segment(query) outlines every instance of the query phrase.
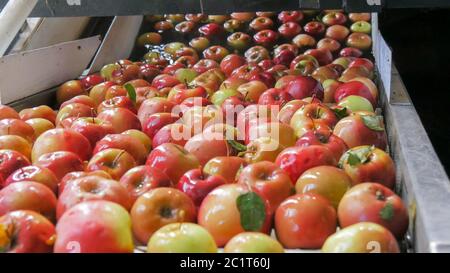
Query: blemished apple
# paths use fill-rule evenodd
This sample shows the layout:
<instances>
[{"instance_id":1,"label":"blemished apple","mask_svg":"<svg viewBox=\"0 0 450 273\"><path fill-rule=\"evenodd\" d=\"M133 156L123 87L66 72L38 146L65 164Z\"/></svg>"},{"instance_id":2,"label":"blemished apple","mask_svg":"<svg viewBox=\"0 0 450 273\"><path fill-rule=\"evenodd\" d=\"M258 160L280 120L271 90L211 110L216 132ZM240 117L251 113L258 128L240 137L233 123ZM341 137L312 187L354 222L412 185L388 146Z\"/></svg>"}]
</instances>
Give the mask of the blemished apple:
<instances>
[{"instance_id":1,"label":"blemished apple","mask_svg":"<svg viewBox=\"0 0 450 273\"><path fill-rule=\"evenodd\" d=\"M57 200L55 195L48 187L36 182L30 181L23 181L10 184L2 189L0 191L0 215L3 215L9 212L19 210L31 210L39 213L54 223L55 219L55 216Z\"/></svg>"},{"instance_id":2,"label":"blemished apple","mask_svg":"<svg viewBox=\"0 0 450 273\"><path fill-rule=\"evenodd\" d=\"M157 230L151 237L147 245L147 252L150 253L216 253L218 250L215 241L206 229L194 223L174 223L166 225Z\"/></svg>"},{"instance_id":3,"label":"blemished apple","mask_svg":"<svg viewBox=\"0 0 450 273\"><path fill-rule=\"evenodd\" d=\"M349 190L352 185L352 179L342 170L332 166L319 166L307 170L300 176L295 185L296 192L299 194L304 193L313 193L318 194L328 199L334 208L337 209L340 202L345 193Z\"/></svg>"},{"instance_id":4,"label":"blemished apple","mask_svg":"<svg viewBox=\"0 0 450 273\"><path fill-rule=\"evenodd\" d=\"M54 253L132 253L134 250L133 238L131 228L131 221L129 213L121 206L112 202L101 200L84 202L76 205L67 211L59 220L56 226L57 237L54 248Z\"/></svg>"},{"instance_id":5,"label":"blemished apple","mask_svg":"<svg viewBox=\"0 0 450 273\"><path fill-rule=\"evenodd\" d=\"M342 229L329 237L325 242L321 250L325 253L399 253L400 251L397 241L389 230L378 224L369 222L361 222Z\"/></svg>"},{"instance_id":6,"label":"blemished apple","mask_svg":"<svg viewBox=\"0 0 450 273\"><path fill-rule=\"evenodd\" d=\"M173 188L162 187L150 190L139 197L134 204L131 210L132 229L137 240L143 244L147 243L152 235L160 228L168 224L182 222L194 222L196 217L196 208L193 202L185 193Z\"/></svg>"},{"instance_id":7,"label":"blemished apple","mask_svg":"<svg viewBox=\"0 0 450 273\"><path fill-rule=\"evenodd\" d=\"M54 225L47 219L38 213L30 210L18 210L7 213L0 217L0 248L3 253L50 253L53 251L53 247L56 237Z\"/></svg>"},{"instance_id":8,"label":"blemished apple","mask_svg":"<svg viewBox=\"0 0 450 273\"><path fill-rule=\"evenodd\" d=\"M224 248L224 253L284 253L284 249L282 245L275 239L271 237L266 234L257 232L244 232L235 236L228 242Z\"/></svg>"}]
</instances>

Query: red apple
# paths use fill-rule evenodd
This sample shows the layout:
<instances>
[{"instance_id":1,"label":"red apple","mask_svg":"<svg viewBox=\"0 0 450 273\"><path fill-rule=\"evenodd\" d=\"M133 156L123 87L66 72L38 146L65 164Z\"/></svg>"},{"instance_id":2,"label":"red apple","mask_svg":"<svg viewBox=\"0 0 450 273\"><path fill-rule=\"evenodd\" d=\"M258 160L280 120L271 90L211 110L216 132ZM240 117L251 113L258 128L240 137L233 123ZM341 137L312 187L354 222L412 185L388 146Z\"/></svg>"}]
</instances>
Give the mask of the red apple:
<instances>
[{"instance_id":1,"label":"red apple","mask_svg":"<svg viewBox=\"0 0 450 273\"><path fill-rule=\"evenodd\" d=\"M325 33L325 30L326 28L324 24L320 22L316 21L311 21L306 24L303 29L308 34L316 37L321 36Z\"/></svg>"},{"instance_id":2,"label":"red apple","mask_svg":"<svg viewBox=\"0 0 450 273\"><path fill-rule=\"evenodd\" d=\"M211 69L215 68L219 68L219 63L213 60L207 59L200 59L192 68L193 70L200 74L205 72Z\"/></svg>"},{"instance_id":3,"label":"red apple","mask_svg":"<svg viewBox=\"0 0 450 273\"><path fill-rule=\"evenodd\" d=\"M127 130L134 129L141 129L141 124L138 118L134 113L127 109L123 108L115 108L111 109L105 110L98 115L97 118L103 121L111 124L115 133L121 133Z\"/></svg>"},{"instance_id":4,"label":"red apple","mask_svg":"<svg viewBox=\"0 0 450 273\"><path fill-rule=\"evenodd\" d=\"M15 135L2 135L4 136L0 136L0 150L5 149L12 150L17 152L23 155L29 160L31 159L31 153L32 145L30 142L23 138L19 136Z\"/></svg>"},{"instance_id":5,"label":"red apple","mask_svg":"<svg viewBox=\"0 0 450 273\"><path fill-rule=\"evenodd\" d=\"M104 110L116 108L123 108L127 109L136 114L137 113L135 104L131 101L131 99L125 96L118 96L110 99L108 99L104 101L98 106L97 111L99 113L103 112Z\"/></svg>"},{"instance_id":6,"label":"red apple","mask_svg":"<svg viewBox=\"0 0 450 273\"><path fill-rule=\"evenodd\" d=\"M323 88L318 81L311 77L297 76L293 80L289 82L285 89L294 99L303 99L307 97L311 97L314 96L319 99L323 99Z\"/></svg>"},{"instance_id":7,"label":"red apple","mask_svg":"<svg viewBox=\"0 0 450 273\"><path fill-rule=\"evenodd\" d=\"M327 49L309 49L303 54L313 56L318 62L320 66L326 65L332 63L333 59L332 53Z\"/></svg>"},{"instance_id":8,"label":"red apple","mask_svg":"<svg viewBox=\"0 0 450 273\"><path fill-rule=\"evenodd\" d=\"M41 118L46 119L53 123L54 125L56 117L56 113L53 109L46 105L42 105L36 107L24 109L19 112L20 119L24 121L35 118Z\"/></svg>"},{"instance_id":9,"label":"red apple","mask_svg":"<svg viewBox=\"0 0 450 273\"><path fill-rule=\"evenodd\" d=\"M267 29L257 32L253 37L253 38L256 44L261 45L267 48L269 48L273 46L276 42L278 38L278 33L272 30Z\"/></svg>"},{"instance_id":10,"label":"red apple","mask_svg":"<svg viewBox=\"0 0 450 273\"><path fill-rule=\"evenodd\" d=\"M86 168L87 171L95 171L102 170L108 173L113 179L118 180L130 169L136 166L136 162L133 157L126 150L112 148L108 148L97 153L91 158Z\"/></svg>"},{"instance_id":11,"label":"red apple","mask_svg":"<svg viewBox=\"0 0 450 273\"><path fill-rule=\"evenodd\" d=\"M343 48L340 52L339 55L343 57L354 57L358 58L362 56L363 54L364 53L360 50L356 48L350 47L345 47L347 48Z\"/></svg>"},{"instance_id":12,"label":"red apple","mask_svg":"<svg viewBox=\"0 0 450 273\"><path fill-rule=\"evenodd\" d=\"M378 98L378 90L375 84L369 79L356 78L341 85L336 89L334 97L336 102L338 102L344 98L351 95L356 95L361 96L367 99L372 103L373 107L376 107Z\"/></svg>"},{"instance_id":13,"label":"red apple","mask_svg":"<svg viewBox=\"0 0 450 273\"><path fill-rule=\"evenodd\" d=\"M276 159L276 163L280 168L288 173L290 177L292 182L295 183L302 173L310 168L323 165L327 165L336 166L337 164L336 160L332 152L327 148L323 146L315 145L304 147L293 147L287 148L280 153Z\"/></svg>"},{"instance_id":14,"label":"red apple","mask_svg":"<svg viewBox=\"0 0 450 273\"><path fill-rule=\"evenodd\" d=\"M271 19L267 17L261 16L254 19L250 22L249 27L256 32L259 31L272 28L274 24L272 20L273 19Z\"/></svg>"},{"instance_id":15,"label":"red apple","mask_svg":"<svg viewBox=\"0 0 450 273\"><path fill-rule=\"evenodd\" d=\"M236 183L236 177L239 171L244 167L245 167L246 163L243 158L234 156L224 156L222 157L216 157L209 160L207 164L204 165L203 170L204 173L211 176L214 175L218 175L224 178L227 183Z\"/></svg>"},{"instance_id":16,"label":"red apple","mask_svg":"<svg viewBox=\"0 0 450 273\"><path fill-rule=\"evenodd\" d=\"M274 105L283 106L290 101L294 99L293 98L288 92L281 89L275 88L271 88L262 93L260 97L259 96L258 104L263 105Z\"/></svg>"},{"instance_id":17,"label":"red apple","mask_svg":"<svg viewBox=\"0 0 450 273\"><path fill-rule=\"evenodd\" d=\"M286 39L291 39L300 33L302 30L301 26L298 23L294 22L290 21L292 22L287 22L283 24L278 28L278 33L279 31L280 35Z\"/></svg>"},{"instance_id":18,"label":"red apple","mask_svg":"<svg viewBox=\"0 0 450 273\"><path fill-rule=\"evenodd\" d=\"M81 134L88 139L93 148L98 141L108 134L113 134L113 129L111 125L102 121L97 118L79 118L72 123L70 128L75 131Z\"/></svg>"},{"instance_id":19,"label":"red apple","mask_svg":"<svg viewBox=\"0 0 450 273\"><path fill-rule=\"evenodd\" d=\"M114 83L110 81L107 81L96 85L91 89L89 93L89 97L90 97L95 101L96 105L99 105L104 99L105 101L106 92L110 87L114 85Z\"/></svg>"},{"instance_id":20,"label":"red apple","mask_svg":"<svg viewBox=\"0 0 450 273\"><path fill-rule=\"evenodd\" d=\"M81 134L69 129L53 129L47 131L38 137L33 146L32 153L32 162L35 162L42 155L48 153L59 151L65 151L72 152L79 156L81 160L88 160L92 153L92 149L90 144L88 140Z\"/></svg>"},{"instance_id":21,"label":"red apple","mask_svg":"<svg viewBox=\"0 0 450 273\"><path fill-rule=\"evenodd\" d=\"M57 253L132 253L134 250L130 216L126 210L121 206L115 203L101 200L91 201L81 203L68 210L59 220L56 229L58 235L55 243L54 252Z\"/></svg>"},{"instance_id":22,"label":"red apple","mask_svg":"<svg viewBox=\"0 0 450 273\"><path fill-rule=\"evenodd\" d=\"M199 33L208 38L213 38L219 36L223 31L222 26L216 23L211 23L204 25L198 29Z\"/></svg>"},{"instance_id":23,"label":"red apple","mask_svg":"<svg viewBox=\"0 0 450 273\"><path fill-rule=\"evenodd\" d=\"M77 103L85 105L91 108L96 108L97 105L95 100L89 96L85 95L81 95L74 97L69 100L66 101L60 105L60 109L61 109L70 104ZM51 110L52 109L48 109L45 111L47 111L49 116L52 115L49 110ZM57 114L52 110L54 114L55 115Z\"/></svg>"},{"instance_id":24,"label":"red apple","mask_svg":"<svg viewBox=\"0 0 450 273\"><path fill-rule=\"evenodd\" d=\"M84 202L95 200L102 200L114 202L122 206L128 211L131 207L131 200L125 188L115 180L107 179L96 176L88 176L72 180L65 188L59 197L56 210L56 216L58 220L65 212L77 204Z\"/></svg>"},{"instance_id":25,"label":"red apple","mask_svg":"<svg viewBox=\"0 0 450 273\"><path fill-rule=\"evenodd\" d=\"M231 155L235 152L233 148L227 141L222 133L201 133L194 136L185 143L184 149L188 152L196 157L201 165L204 165L211 159L218 156L226 156Z\"/></svg>"},{"instance_id":26,"label":"red apple","mask_svg":"<svg viewBox=\"0 0 450 273\"><path fill-rule=\"evenodd\" d=\"M356 48L360 50L365 51L371 49L372 45L372 40L370 35L363 33L353 33L348 36L348 37L346 41L347 46L350 47Z\"/></svg>"},{"instance_id":27,"label":"red apple","mask_svg":"<svg viewBox=\"0 0 450 273\"><path fill-rule=\"evenodd\" d=\"M234 70L239 67L240 67L245 64L245 59L242 57L236 54L229 54L231 55L227 55L220 63L220 68L225 74L225 75L229 77Z\"/></svg>"},{"instance_id":28,"label":"red apple","mask_svg":"<svg viewBox=\"0 0 450 273\"><path fill-rule=\"evenodd\" d=\"M218 175L210 175L206 174L200 169L194 169L185 173L180 179L177 186L178 189L188 195L193 201L196 206L199 207L206 196L211 191L219 186L226 184L228 182L222 176Z\"/></svg>"},{"instance_id":29,"label":"red apple","mask_svg":"<svg viewBox=\"0 0 450 273\"><path fill-rule=\"evenodd\" d=\"M209 59L219 62L229 54L229 52L227 48L221 46L215 45L216 46L211 46L203 51L203 56L205 59Z\"/></svg>"},{"instance_id":30,"label":"red apple","mask_svg":"<svg viewBox=\"0 0 450 273\"><path fill-rule=\"evenodd\" d=\"M340 25L334 25L327 28L325 36L332 39L342 42L347 38L350 33L350 31L347 27Z\"/></svg>"},{"instance_id":31,"label":"red apple","mask_svg":"<svg viewBox=\"0 0 450 273\"><path fill-rule=\"evenodd\" d=\"M337 162L341 157L348 149L346 143L340 138L329 131L319 130L314 131L309 131L302 135L296 142L296 146L300 147L304 147L314 145L322 145L328 148L333 154Z\"/></svg>"},{"instance_id":32,"label":"red apple","mask_svg":"<svg viewBox=\"0 0 450 273\"><path fill-rule=\"evenodd\" d=\"M152 147L155 148L165 143L170 143L177 144L181 146L184 146L188 139L186 139L183 137L176 137L178 136L182 136L185 134L182 132L190 132L190 129L185 125L181 123L171 123L173 124L168 124L163 127L157 131L152 140Z\"/></svg>"},{"instance_id":33,"label":"red apple","mask_svg":"<svg viewBox=\"0 0 450 273\"><path fill-rule=\"evenodd\" d=\"M391 157L385 152L372 146L358 146L347 151L342 157L338 165L352 178L353 185L369 181L379 183L391 189L395 187L395 166Z\"/></svg>"},{"instance_id":34,"label":"red apple","mask_svg":"<svg viewBox=\"0 0 450 273\"><path fill-rule=\"evenodd\" d=\"M3 135L16 135L21 137L25 139L30 142L34 142L34 129L28 124L26 122L19 119L3 119L1 120L0 121L0 136Z\"/></svg>"},{"instance_id":35,"label":"red apple","mask_svg":"<svg viewBox=\"0 0 450 273\"><path fill-rule=\"evenodd\" d=\"M93 151L94 155L101 151L111 148L119 149L127 151L131 155L132 155L137 164L144 164L148 155L147 150L144 145L140 141L136 141L135 137L125 134L109 134L96 143L96 145Z\"/></svg>"},{"instance_id":36,"label":"red apple","mask_svg":"<svg viewBox=\"0 0 450 273\"><path fill-rule=\"evenodd\" d=\"M299 22L303 20L304 16L305 15L301 12L303 11L283 11L278 14L278 20L283 23L292 22Z\"/></svg>"},{"instance_id":37,"label":"red apple","mask_svg":"<svg viewBox=\"0 0 450 273\"><path fill-rule=\"evenodd\" d=\"M277 237L284 247L289 248L318 249L321 248L327 238L336 231L337 223L336 211L324 197L314 194L308 193L306 194L298 194L288 198L278 207L275 216L275 229Z\"/></svg>"},{"instance_id":38,"label":"red apple","mask_svg":"<svg viewBox=\"0 0 450 273\"><path fill-rule=\"evenodd\" d=\"M6 149L2 149L4 150L0 150L0 188L4 186L5 185L5 181L12 173L21 168L30 165L30 163L28 159L23 155L15 151Z\"/></svg>"},{"instance_id":39,"label":"red apple","mask_svg":"<svg viewBox=\"0 0 450 273\"><path fill-rule=\"evenodd\" d=\"M33 181L45 185L55 193L57 193L58 185L59 181L53 172L48 169L44 167L34 166L26 166L16 170L5 180L4 186L8 185L12 183L24 181Z\"/></svg>"},{"instance_id":40,"label":"red apple","mask_svg":"<svg viewBox=\"0 0 450 273\"><path fill-rule=\"evenodd\" d=\"M290 124L294 130L297 137L301 137L311 129L316 127L324 125L332 129L338 121L336 114L328 107L322 104L318 103L311 103L304 106L295 112L291 119Z\"/></svg>"},{"instance_id":41,"label":"red apple","mask_svg":"<svg viewBox=\"0 0 450 273\"><path fill-rule=\"evenodd\" d=\"M302 107L308 103L302 100L295 99L290 101L283 105L278 114L277 119L282 123L286 124L290 124L292 117L295 113L298 110Z\"/></svg>"},{"instance_id":42,"label":"red apple","mask_svg":"<svg viewBox=\"0 0 450 273\"><path fill-rule=\"evenodd\" d=\"M307 49L312 48L316 46L316 39L310 35L306 34L298 34L292 39L292 43L300 49Z\"/></svg>"},{"instance_id":43,"label":"red apple","mask_svg":"<svg viewBox=\"0 0 450 273\"><path fill-rule=\"evenodd\" d=\"M267 161L262 161L246 166L239 175L238 183L249 186L262 197L268 200L270 214L274 214L279 205L294 192L293 184L288 175L275 164Z\"/></svg>"},{"instance_id":44,"label":"red apple","mask_svg":"<svg viewBox=\"0 0 450 273\"><path fill-rule=\"evenodd\" d=\"M154 97L156 98L151 98L144 101L141 105L138 112L138 117L141 123L141 124L145 122L149 116L150 116L156 113L162 113L160 112L170 113L175 105L175 104L171 102L166 98L158 97Z\"/></svg>"},{"instance_id":45,"label":"red apple","mask_svg":"<svg viewBox=\"0 0 450 273\"><path fill-rule=\"evenodd\" d=\"M325 14L322 18L322 22L328 26L339 25L343 25L345 24L347 20L347 16L344 13L340 12L336 12L332 11L334 12L329 12Z\"/></svg>"},{"instance_id":46,"label":"red apple","mask_svg":"<svg viewBox=\"0 0 450 273\"><path fill-rule=\"evenodd\" d=\"M17 111L10 107L5 105L1 105L0 103L0 120L7 119L19 119L21 118L17 112Z\"/></svg>"},{"instance_id":47,"label":"red apple","mask_svg":"<svg viewBox=\"0 0 450 273\"><path fill-rule=\"evenodd\" d=\"M4 215L9 212L20 210L31 210L39 213L48 219L53 222L55 219L55 212L57 201L55 195L48 187L36 182L28 181L19 182L13 183L0 190L0 215Z\"/></svg>"},{"instance_id":48,"label":"red apple","mask_svg":"<svg viewBox=\"0 0 450 273\"><path fill-rule=\"evenodd\" d=\"M0 247L3 253L52 253L53 249L53 245L56 237L54 225L47 219L38 213L30 210L16 210L8 213L0 217L0 232L2 235L2 242L0 243Z\"/></svg>"},{"instance_id":49,"label":"red apple","mask_svg":"<svg viewBox=\"0 0 450 273\"><path fill-rule=\"evenodd\" d=\"M133 232L137 240L143 244L147 243L152 235L160 228L168 224L184 222L194 222L196 215L196 208L192 200L184 193L176 189L163 187L153 189L145 193L138 198L131 209L131 215Z\"/></svg>"},{"instance_id":50,"label":"red apple","mask_svg":"<svg viewBox=\"0 0 450 273\"><path fill-rule=\"evenodd\" d=\"M402 238L408 227L409 221L408 210L403 203L402 199L391 190L383 185L376 183L361 183L351 188L343 197L339 204L338 213L339 223L342 228L361 222L371 222L379 224L390 230L396 238Z\"/></svg>"},{"instance_id":51,"label":"red apple","mask_svg":"<svg viewBox=\"0 0 450 273\"><path fill-rule=\"evenodd\" d=\"M76 96L81 95L85 95L86 93L85 89L82 82L78 80L72 80L65 83L59 87L56 93L56 96L58 104L61 104L66 101Z\"/></svg>"},{"instance_id":52,"label":"red apple","mask_svg":"<svg viewBox=\"0 0 450 273\"><path fill-rule=\"evenodd\" d=\"M62 179L66 174L75 171L81 171L84 169L84 165L82 161L75 153L66 151L59 151L55 152L44 154L37 159L33 164L42 168L46 168L53 172L58 180Z\"/></svg>"}]
</instances>

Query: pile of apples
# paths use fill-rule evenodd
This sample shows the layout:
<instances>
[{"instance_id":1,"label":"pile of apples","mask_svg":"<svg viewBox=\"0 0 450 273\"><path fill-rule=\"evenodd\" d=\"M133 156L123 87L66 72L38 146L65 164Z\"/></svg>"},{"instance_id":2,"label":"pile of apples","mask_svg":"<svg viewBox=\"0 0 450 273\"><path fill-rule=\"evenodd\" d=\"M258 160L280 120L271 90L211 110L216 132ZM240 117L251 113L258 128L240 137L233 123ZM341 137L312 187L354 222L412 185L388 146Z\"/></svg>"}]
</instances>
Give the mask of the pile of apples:
<instances>
[{"instance_id":1,"label":"pile of apples","mask_svg":"<svg viewBox=\"0 0 450 273\"><path fill-rule=\"evenodd\" d=\"M395 194L395 164L387 152L387 138L383 120L376 112L379 95L374 80L374 65L370 58L370 14L361 13L345 14L340 11L285 11L278 14L273 12L233 13L228 16L208 16L201 14L147 16L145 23L153 30L138 37L137 46L146 51L142 61L121 60L104 66L100 73L63 83L57 91L58 111L46 105L16 111L8 106L0 106L0 252L133 252L137 246L147 246L147 252L217 252L220 247L225 252L283 252L287 249L320 249L324 252L399 252L398 240L402 239L408 227L408 212L400 197Z\"/></svg>"}]
</instances>

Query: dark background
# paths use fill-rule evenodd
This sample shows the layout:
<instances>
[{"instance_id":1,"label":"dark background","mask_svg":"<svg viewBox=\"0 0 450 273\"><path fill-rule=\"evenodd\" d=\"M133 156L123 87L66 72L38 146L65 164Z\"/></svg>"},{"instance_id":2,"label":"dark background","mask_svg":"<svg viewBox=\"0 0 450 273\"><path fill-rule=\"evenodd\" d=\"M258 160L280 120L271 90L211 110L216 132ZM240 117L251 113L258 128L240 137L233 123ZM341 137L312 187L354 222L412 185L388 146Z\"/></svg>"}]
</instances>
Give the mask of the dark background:
<instances>
[{"instance_id":1,"label":"dark background","mask_svg":"<svg viewBox=\"0 0 450 273\"><path fill-rule=\"evenodd\" d=\"M450 171L450 10L444 9L438 10L390 10L382 12L380 16L380 29L388 44L392 47L394 60L402 78L434 147L449 175Z\"/></svg>"}]
</instances>

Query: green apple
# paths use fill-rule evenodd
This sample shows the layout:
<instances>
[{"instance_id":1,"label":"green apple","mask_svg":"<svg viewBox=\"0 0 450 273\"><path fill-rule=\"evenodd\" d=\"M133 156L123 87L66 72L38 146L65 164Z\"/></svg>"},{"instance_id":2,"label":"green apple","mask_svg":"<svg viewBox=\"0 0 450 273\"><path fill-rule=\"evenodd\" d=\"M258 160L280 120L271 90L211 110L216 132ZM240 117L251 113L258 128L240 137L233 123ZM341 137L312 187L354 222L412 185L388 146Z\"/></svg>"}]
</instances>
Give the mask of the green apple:
<instances>
[{"instance_id":1,"label":"green apple","mask_svg":"<svg viewBox=\"0 0 450 273\"><path fill-rule=\"evenodd\" d=\"M226 245L224 249L224 253L284 253L284 249L282 245L278 241L271 237L263 233L255 232L245 232L237 235L232 238Z\"/></svg>"},{"instance_id":2,"label":"green apple","mask_svg":"<svg viewBox=\"0 0 450 273\"><path fill-rule=\"evenodd\" d=\"M344 107L351 111L351 112L362 111L374 112L373 106L372 105L370 101L365 98L361 96L352 95L347 97L346 97L339 102L338 106Z\"/></svg>"},{"instance_id":3,"label":"green apple","mask_svg":"<svg viewBox=\"0 0 450 273\"><path fill-rule=\"evenodd\" d=\"M336 59L331 63L340 65L345 69L347 69L352 60L350 59L352 58L344 57L340 57Z\"/></svg>"},{"instance_id":4,"label":"green apple","mask_svg":"<svg viewBox=\"0 0 450 273\"><path fill-rule=\"evenodd\" d=\"M164 226L155 232L151 237L146 248L148 253L217 253L217 247L213 238L207 230L199 225L192 223L173 223Z\"/></svg>"},{"instance_id":5,"label":"green apple","mask_svg":"<svg viewBox=\"0 0 450 273\"><path fill-rule=\"evenodd\" d=\"M173 43L169 43L164 46L164 50L167 54L168 53L173 56L174 54L175 56L176 51L187 46L183 43L179 42L171 42Z\"/></svg>"},{"instance_id":6,"label":"green apple","mask_svg":"<svg viewBox=\"0 0 450 273\"><path fill-rule=\"evenodd\" d=\"M210 100L214 105L218 105L219 106L228 98L232 96L239 96L241 95L237 90L228 88L229 89L225 89L219 90L212 95L210 99Z\"/></svg>"},{"instance_id":7,"label":"green apple","mask_svg":"<svg viewBox=\"0 0 450 273\"><path fill-rule=\"evenodd\" d=\"M369 34L371 33L371 25L369 22L363 21L358 21L354 23L353 23L350 28L352 32L357 32Z\"/></svg>"},{"instance_id":8,"label":"green apple","mask_svg":"<svg viewBox=\"0 0 450 273\"><path fill-rule=\"evenodd\" d=\"M188 68L180 68L176 70L174 76L182 83L187 83L191 82L194 78L198 76L198 74L195 70Z\"/></svg>"},{"instance_id":9,"label":"green apple","mask_svg":"<svg viewBox=\"0 0 450 273\"><path fill-rule=\"evenodd\" d=\"M110 80L112 78L112 74L115 70L120 69L120 65L115 63L111 64L108 64L102 67L101 71L100 72L101 76L107 80Z\"/></svg>"}]
</instances>

